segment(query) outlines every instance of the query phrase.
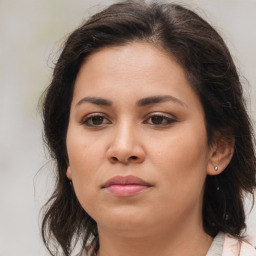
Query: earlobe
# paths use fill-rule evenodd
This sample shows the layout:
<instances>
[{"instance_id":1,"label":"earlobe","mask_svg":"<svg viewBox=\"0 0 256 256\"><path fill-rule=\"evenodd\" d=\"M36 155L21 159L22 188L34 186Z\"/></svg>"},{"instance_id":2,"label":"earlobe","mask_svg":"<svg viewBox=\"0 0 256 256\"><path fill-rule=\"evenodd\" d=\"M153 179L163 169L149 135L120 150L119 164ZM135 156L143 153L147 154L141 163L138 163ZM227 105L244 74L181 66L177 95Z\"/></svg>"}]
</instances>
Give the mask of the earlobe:
<instances>
[{"instance_id":1,"label":"earlobe","mask_svg":"<svg viewBox=\"0 0 256 256\"><path fill-rule=\"evenodd\" d=\"M226 168L230 162L233 156L234 150L234 138L230 141L224 140L224 138L219 138L216 144L212 147L208 164L208 168L207 171L208 175L217 175L223 172Z\"/></svg>"},{"instance_id":2,"label":"earlobe","mask_svg":"<svg viewBox=\"0 0 256 256\"><path fill-rule=\"evenodd\" d=\"M67 178L70 180L72 180L72 174L70 166L68 166L66 173Z\"/></svg>"}]
</instances>

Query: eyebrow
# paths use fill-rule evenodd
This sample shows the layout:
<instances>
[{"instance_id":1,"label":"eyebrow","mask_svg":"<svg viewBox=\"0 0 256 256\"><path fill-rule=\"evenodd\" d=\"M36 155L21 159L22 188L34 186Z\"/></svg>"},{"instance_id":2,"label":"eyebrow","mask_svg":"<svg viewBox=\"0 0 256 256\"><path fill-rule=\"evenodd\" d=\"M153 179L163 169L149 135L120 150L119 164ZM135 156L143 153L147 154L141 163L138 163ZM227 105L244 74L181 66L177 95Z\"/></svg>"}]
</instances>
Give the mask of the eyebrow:
<instances>
[{"instance_id":1,"label":"eyebrow","mask_svg":"<svg viewBox=\"0 0 256 256\"><path fill-rule=\"evenodd\" d=\"M183 106L187 106L186 104L177 98L173 96L169 95L163 95L159 96L154 96L143 98L137 101L136 104L136 105L141 107L143 106L170 101L177 103ZM90 103L97 105L108 106L112 106L113 104L113 102L109 100L103 98L97 97L84 97L75 105L78 106L82 104L87 102Z\"/></svg>"},{"instance_id":2,"label":"eyebrow","mask_svg":"<svg viewBox=\"0 0 256 256\"><path fill-rule=\"evenodd\" d=\"M81 105L83 103L88 102L96 105L111 106L112 104L113 103L109 100L97 97L85 97L81 99L76 105L77 106Z\"/></svg>"},{"instance_id":3,"label":"eyebrow","mask_svg":"<svg viewBox=\"0 0 256 256\"><path fill-rule=\"evenodd\" d=\"M187 107L187 105L183 102L177 98L173 96L169 95L163 95L159 96L154 96L141 99L137 102L137 105L140 106L144 106L152 104L160 103L168 101L173 101L171 102L177 103L183 106Z\"/></svg>"}]
</instances>

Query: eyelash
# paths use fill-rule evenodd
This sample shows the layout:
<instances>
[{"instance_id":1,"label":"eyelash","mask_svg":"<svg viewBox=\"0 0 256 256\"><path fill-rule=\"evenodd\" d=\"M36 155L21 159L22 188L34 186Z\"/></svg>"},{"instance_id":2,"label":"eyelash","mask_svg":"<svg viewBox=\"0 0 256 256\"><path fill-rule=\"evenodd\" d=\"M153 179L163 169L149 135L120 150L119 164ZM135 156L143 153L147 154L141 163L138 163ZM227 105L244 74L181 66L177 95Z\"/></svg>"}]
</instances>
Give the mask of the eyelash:
<instances>
[{"instance_id":1,"label":"eyelash","mask_svg":"<svg viewBox=\"0 0 256 256\"><path fill-rule=\"evenodd\" d=\"M100 113L94 113L89 115L82 119L81 124L86 126L89 127L102 127L102 126L107 124L111 124L111 122L109 120L104 114ZM93 124L89 122L92 122L93 118L101 118L103 120L107 120L108 122L109 123L101 124Z\"/></svg>"},{"instance_id":2,"label":"eyelash","mask_svg":"<svg viewBox=\"0 0 256 256\"><path fill-rule=\"evenodd\" d=\"M81 124L86 126L89 127L93 127L97 128L98 127L102 127L106 125L111 124L111 122L104 114L100 113L94 113L85 117L81 122ZM171 118L165 115L158 113L160 114L154 113L156 114L151 114L151 115L147 117L145 121L143 121L143 124L147 124L147 123L152 126L161 127L168 126L178 121L174 118ZM100 118L100 120L96 120L101 122L102 120L102 123L98 124L93 124L93 118ZM154 124L152 118L158 118L154 121L163 121L165 122L164 124L160 123L158 124ZM151 123L148 123L148 119L149 121L151 118ZM160 120L159 119L160 117Z\"/></svg>"},{"instance_id":3,"label":"eyelash","mask_svg":"<svg viewBox=\"0 0 256 256\"><path fill-rule=\"evenodd\" d=\"M159 127L168 126L172 124L173 123L177 122L178 121L174 118L169 117L165 115L158 113L153 113L155 114L152 114L146 119L147 120L142 123L146 123L150 118L152 122L152 118L156 117L159 118L159 117L162 118L162 122L164 119L165 123L163 124L157 124L151 123L150 125Z\"/></svg>"}]
</instances>

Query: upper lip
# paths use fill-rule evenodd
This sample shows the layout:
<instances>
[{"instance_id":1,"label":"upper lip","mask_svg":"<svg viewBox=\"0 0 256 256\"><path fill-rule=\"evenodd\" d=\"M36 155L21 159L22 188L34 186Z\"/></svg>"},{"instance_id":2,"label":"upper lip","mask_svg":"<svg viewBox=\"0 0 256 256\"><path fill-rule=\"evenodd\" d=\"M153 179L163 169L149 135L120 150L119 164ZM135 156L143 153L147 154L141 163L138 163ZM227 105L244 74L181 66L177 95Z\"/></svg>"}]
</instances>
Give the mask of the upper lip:
<instances>
[{"instance_id":1,"label":"upper lip","mask_svg":"<svg viewBox=\"0 0 256 256\"><path fill-rule=\"evenodd\" d=\"M128 175L130 176L117 176L113 177L108 180L103 184L102 188L106 188L112 185L137 185L148 186L152 186L152 185L140 178L132 175Z\"/></svg>"}]
</instances>

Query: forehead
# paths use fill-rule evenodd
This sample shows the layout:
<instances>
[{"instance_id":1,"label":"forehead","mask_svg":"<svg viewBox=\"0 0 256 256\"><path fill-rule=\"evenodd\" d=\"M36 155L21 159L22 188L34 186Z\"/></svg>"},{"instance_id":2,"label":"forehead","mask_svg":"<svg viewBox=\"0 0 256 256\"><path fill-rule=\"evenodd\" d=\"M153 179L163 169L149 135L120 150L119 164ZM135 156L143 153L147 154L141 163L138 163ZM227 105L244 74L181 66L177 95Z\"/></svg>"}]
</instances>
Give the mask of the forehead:
<instances>
[{"instance_id":1,"label":"forehead","mask_svg":"<svg viewBox=\"0 0 256 256\"><path fill-rule=\"evenodd\" d=\"M93 53L85 60L80 69L75 83L74 98L78 100L82 97L107 97L113 101L123 96L127 98L139 100L139 98L149 97L162 94L169 95L179 98L186 102L191 95L196 96L189 82L186 77L184 69L179 65L171 55L151 44L138 42L134 42L129 44L121 46L105 47Z\"/></svg>"}]
</instances>

